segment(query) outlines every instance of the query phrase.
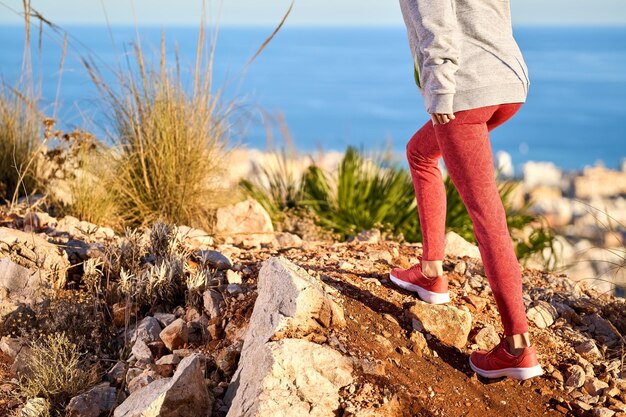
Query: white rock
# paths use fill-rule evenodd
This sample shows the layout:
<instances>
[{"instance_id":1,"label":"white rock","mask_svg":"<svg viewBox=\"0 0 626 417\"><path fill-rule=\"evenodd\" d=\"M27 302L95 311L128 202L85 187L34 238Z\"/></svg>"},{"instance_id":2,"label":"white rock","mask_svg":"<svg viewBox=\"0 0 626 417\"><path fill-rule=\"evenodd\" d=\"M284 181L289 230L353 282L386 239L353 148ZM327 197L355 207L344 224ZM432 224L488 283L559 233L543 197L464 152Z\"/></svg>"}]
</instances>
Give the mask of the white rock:
<instances>
[{"instance_id":1,"label":"white rock","mask_svg":"<svg viewBox=\"0 0 626 417\"><path fill-rule=\"evenodd\" d=\"M418 300L408 311L423 327L428 332L439 339L442 343L462 349L466 345L472 325L472 315L468 312L451 306L430 304Z\"/></svg>"},{"instance_id":2,"label":"white rock","mask_svg":"<svg viewBox=\"0 0 626 417\"><path fill-rule=\"evenodd\" d=\"M271 341L296 334L308 334L322 327L344 328L345 324L342 308L323 290L326 285L286 259L273 257L265 262L259 274L257 298L244 339L240 360L224 398L225 403L230 406L228 417L294 415L323 416L331 415L339 406L339 388L352 382L352 361L329 347L298 339Z\"/></svg>"},{"instance_id":3,"label":"white rock","mask_svg":"<svg viewBox=\"0 0 626 417\"><path fill-rule=\"evenodd\" d=\"M501 150L496 152L495 156L496 162L496 166L504 177L512 177L514 174L514 169L511 156L508 152L502 151Z\"/></svg>"},{"instance_id":4,"label":"white rock","mask_svg":"<svg viewBox=\"0 0 626 417\"><path fill-rule=\"evenodd\" d=\"M274 234L274 239L278 247L283 248L300 247L304 244L300 236L291 233L283 232L278 232Z\"/></svg>"},{"instance_id":5,"label":"white rock","mask_svg":"<svg viewBox=\"0 0 626 417\"><path fill-rule=\"evenodd\" d=\"M537 327L542 329L551 326L558 317L558 313L554 307L550 304L544 301L538 301L535 306L531 307L527 312L527 318L534 323Z\"/></svg>"},{"instance_id":6,"label":"white rock","mask_svg":"<svg viewBox=\"0 0 626 417\"><path fill-rule=\"evenodd\" d=\"M229 270L226 271L226 275L227 281L230 284L240 284L242 283L242 279L240 275L240 274L235 271L229 269Z\"/></svg>"},{"instance_id":7,"label":"white rock","mask_svg":"<svg viewBox=\"0 0 626 417\"><path fill-rule=\"evenodd\" d=\"M226 396L232 395L236 390L238 395L233 398L227 417L246 417L299 416L322 417L332 416L339 407L339 389L353 382L352 372L353 366L351 359L328 347L300 339L284 339L264 344L252 351L246 350L242 360L248 362L249 366L238 369L232 379Z\"/></svg>"},{"instance_id":8,"label":"white rock","mask_svg":"<svg viewBox=\"0 0 626 417\"><path fill-rule=\"evenodd\" d=\"M446 233L445 238L445 250L446 255L451 256L468 256L472 258L481 259L480 252L478 246L472 244L468 242L455 232L450 231Z\"/></svg>"},{"instance_id":9,"label":"white rock","mask_svg":"<svg viewBox=\"0 0 626 417\"><path fill-rule=\"evenodd\" d=\"M501 341L494 327L488 324L476 334L475 339L476 344L478 345L479 349L487 351L497 345Z\"/></svg>"},{"instance_id":10,"label":"white rock","mask_svg":"<svg viewBox=\"0 0 626 417\"><path fill-rule=\"evenodd\" d=\"M211 417L214 399L207 389L204 379L204 373L199 354L196 353L186 357L180 362L172 378L161 378L134 392L119 406L114 410L114 417L175 417L186 416Z\"/></svg>"},{"instance_id":11,"label":"white rock","mask_svg":"<svg viewBox=\"0 0 626 417\"><path fill-rule=\"evenodd\" d=\"M42 276L48 276L52 285L56 288L61 288L65 286L66 272L70 265L67 254L56 245L48 242L45 238L33 233L27 233L10 228L0 227L0 256L11 256L14 260L19 258L19 263L26 266L30 269L38 269L42 271Z\"/></svg>"},{"instance_id":12,"label":"white rock","mask_svg":"<svg viewBox=\"0 0 626 417\"><path fill-rule=\"evenodd\" d=\"M249 199L233 205L218 209L216 215L216 219L215 230L217 234L226 236L270 233L272 240L274 231L270 216L267 212L256 200Z\"/></svg>"}]
</instances>

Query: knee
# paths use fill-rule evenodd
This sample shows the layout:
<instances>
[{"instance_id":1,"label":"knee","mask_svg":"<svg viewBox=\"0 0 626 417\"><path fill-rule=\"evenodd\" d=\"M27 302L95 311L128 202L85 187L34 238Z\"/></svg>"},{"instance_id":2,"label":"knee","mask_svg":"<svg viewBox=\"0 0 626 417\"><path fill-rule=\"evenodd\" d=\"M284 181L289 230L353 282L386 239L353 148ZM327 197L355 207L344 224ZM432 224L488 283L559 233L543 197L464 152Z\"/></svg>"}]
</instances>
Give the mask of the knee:
<instances>
[{"instance_id":1,"label":"knee","mask_svg":"<svg viewBox=\"0 0 626 417\"><path fill-rule=\"evenodd\" d=\"M409 162L418 159L419 154L417 144L416 136L414 136L407 142L406 147L406 155Z\"/></svg>"},{"instance_id":2,"label":"knee","mask_svg":"<svg viewBox=\"0 0 626 417\"><path fill-rule=\"evenodd\" d=\"M421 164L427 163L428 159L421 151L419 145L418 137L419 136L415 135L407 142L406 147L406 156L409 163L411 167Z\"/></svg>"}]
</instances>

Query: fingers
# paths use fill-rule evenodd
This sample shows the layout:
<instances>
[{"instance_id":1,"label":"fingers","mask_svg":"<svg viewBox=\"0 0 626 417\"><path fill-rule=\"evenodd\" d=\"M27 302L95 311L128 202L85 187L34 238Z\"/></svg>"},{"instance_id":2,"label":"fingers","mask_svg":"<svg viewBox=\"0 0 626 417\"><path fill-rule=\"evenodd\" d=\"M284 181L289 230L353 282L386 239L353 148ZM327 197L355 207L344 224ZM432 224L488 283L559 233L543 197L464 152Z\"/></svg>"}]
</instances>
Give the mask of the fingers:
<instances>
[{"instance_id":1,"label":"fingers","mask_svg":"<svg viewBox=\"0 0 626 417\"><path fill-rule=\"evenodd\" d=\"M455 115L453 114L452 114L431 113L431 119L433 123L433 125L440 124L445 124L455 119Z\"/></svg>"}]
</instances>

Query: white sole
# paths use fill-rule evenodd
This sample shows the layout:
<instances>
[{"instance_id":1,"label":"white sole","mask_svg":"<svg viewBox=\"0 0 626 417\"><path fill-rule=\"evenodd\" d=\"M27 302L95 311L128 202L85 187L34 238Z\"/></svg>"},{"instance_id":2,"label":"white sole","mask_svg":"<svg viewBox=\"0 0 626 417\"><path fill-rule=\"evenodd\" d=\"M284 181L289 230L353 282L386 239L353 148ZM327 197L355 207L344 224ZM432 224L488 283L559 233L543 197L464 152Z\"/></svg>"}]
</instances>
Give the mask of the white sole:
<instances>
[{"instance_id":1,"label":"white sole","mask_svg":"<svg viewBox=\"0 0 626 417\"><path fill-rule=\"evenodd\" d=\"M491 378L510 377L515 379L524 380L538 376L543 375L543 370L539 364L535 366L527 368L506 368L498 370L494 370L490 371L480 369L473 364L471 360L469 362L472 370L481 376L487 378Z\"/></svg>"},{"instance_id":2,"label":"white sole","mask_svg":"<svg viewBox=\"0 0 626 417\"><path fill-rule=\"evenodd\" d=\"M396 277L390 273L390 277L391 281L397 285L402 288L413 292L417 292L420 298L424 301L431 304L442 304L446 303L450 301L450 297L449 292L445 293L438 293L429 291L419 286L404 281Z\"/></svg>"}]
</instances>

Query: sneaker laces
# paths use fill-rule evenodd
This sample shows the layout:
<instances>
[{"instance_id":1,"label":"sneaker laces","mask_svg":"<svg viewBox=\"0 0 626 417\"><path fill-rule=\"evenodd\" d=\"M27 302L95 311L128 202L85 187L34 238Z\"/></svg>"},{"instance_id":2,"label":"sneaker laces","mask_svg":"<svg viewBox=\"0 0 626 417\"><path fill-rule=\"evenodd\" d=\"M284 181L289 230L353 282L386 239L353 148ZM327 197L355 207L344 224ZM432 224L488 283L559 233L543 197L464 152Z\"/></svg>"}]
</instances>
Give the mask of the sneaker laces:
<instances>
[{"instance_id":1,"label":"sneaker laces","mask_svg":"<svg viewBox=\"0 0 626 417\"><path fill-rule=\"evenodd\" d=\"M505 349L506 352L506 348L504 344L505 342L505 337L503 333L497 333L500 338L500 342L486 353L486 358L491 356L500 349Z\"/></svg>"}]
</instances>

